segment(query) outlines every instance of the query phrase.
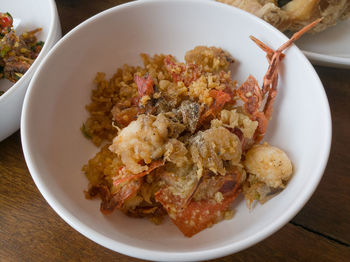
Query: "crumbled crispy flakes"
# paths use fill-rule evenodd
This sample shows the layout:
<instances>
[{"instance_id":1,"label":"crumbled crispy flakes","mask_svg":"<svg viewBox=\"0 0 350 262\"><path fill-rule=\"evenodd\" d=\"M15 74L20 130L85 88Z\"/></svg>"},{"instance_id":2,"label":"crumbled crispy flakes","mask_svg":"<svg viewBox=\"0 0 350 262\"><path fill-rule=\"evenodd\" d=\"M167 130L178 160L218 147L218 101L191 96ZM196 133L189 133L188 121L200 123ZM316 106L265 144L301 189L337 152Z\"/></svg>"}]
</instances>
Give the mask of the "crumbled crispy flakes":
<instances>
[{"instance_id":1,"label":"crumbled crispy flakes","mask_svg":"<svg viewBox=\"0 0 350 262\"><path fill-rule=\"evenodd\" d=\"M237 112L237 110L235 109L230 111L228 110L222 110L220 116L220 120L216 119L212 121L211 125L217 127L221 125L226 126L232 128L236 128L234 127L240 128L245 138L252 139L255 132L258 126L258 122L257 121L253 121L246 115L242 113Z\"/></svg>"},{"instance_id":2,"label":"crumbled crispy flakes","mask_svg":"<svg viewBox=\"0 0 350 262\"><path fill-rule=\"evenodd\" d=\"M191 140L190 151L193 161L198 165L199 169L206 169L210 170L215 173L219 173L223 175L227 172L224 165L224 161L229 161L232 165L236 165L240 162L241 156L241 144L239 138L224 127L220 127L216 128L215 127L203 131L199 131Z\"/></svg>"}]
</instances>

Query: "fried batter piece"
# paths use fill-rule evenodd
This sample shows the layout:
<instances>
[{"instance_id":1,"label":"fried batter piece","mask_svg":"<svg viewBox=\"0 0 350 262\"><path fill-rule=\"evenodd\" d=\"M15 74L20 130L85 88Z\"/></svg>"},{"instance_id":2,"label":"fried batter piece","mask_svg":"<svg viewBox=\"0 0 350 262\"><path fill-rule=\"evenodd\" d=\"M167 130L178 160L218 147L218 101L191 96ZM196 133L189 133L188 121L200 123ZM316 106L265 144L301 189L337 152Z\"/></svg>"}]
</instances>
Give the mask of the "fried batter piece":
<instances>
[{"instance_id":1,"label":"fried batter piece","mask_svg":"<svg viewBox=\"0 0 350 262\"><path fill-rule=\"evenodd\" d=\"M282 31L290 31L294 32L298 31L302 28L316 19L323 18L323 20L311 30L308 32L313 33L320 32L342 20L346 19L350 17L350 0L287 0L283 1L267 0L216 0L219 2L225 3L239 8L249 12L263 19L277 28Z\"/></svg>"},{"instance_id":2,"label":"fried batter piece","mask_svg":"<svg viewBox=\"0 0 350 262\"><path fill-rule=\"evenodd\" d=\"M286 153L278 148L265 143L264 144L254 145L246 154L244 164L245 168L249 175L243 186L243 190L247 203L248 207L251 207L254 200L256 200L262 203L266 202L272 195L280 191L285 187L287 182L290 180L293 170L292 164Z\"/></svg>"}]
</instances>

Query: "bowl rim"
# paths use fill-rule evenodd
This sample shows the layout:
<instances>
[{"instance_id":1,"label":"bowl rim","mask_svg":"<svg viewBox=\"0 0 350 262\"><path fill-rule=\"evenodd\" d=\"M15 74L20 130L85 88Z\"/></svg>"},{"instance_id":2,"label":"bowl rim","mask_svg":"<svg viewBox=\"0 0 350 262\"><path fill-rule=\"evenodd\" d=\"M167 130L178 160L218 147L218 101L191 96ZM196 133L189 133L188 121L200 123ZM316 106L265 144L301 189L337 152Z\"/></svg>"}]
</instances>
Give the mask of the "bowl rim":
<instances>
[{"instance_id":1,"label":"bowl rim","mask_svg":"<svg viewBox=\"0 0 350 262\"><path fill-rule=\"evenodd\" d=\"M319 183L323 175L329 157L332 135L332 126L330 110L328 100L321 81L311 64L298 48L294 45L304 61L305 66L309 67L310 72L314 74L316 83L323 88L320 90L324 101L327 106L327 114L323 116L328 124L325 130L325 140L322 148L324 153L320 161L315 166L314 177L308 186L289 209L278 217L274 223L262 229L255 234L244 239L238 242L227 244L217 248L213 248L202 251L177 252L152 250L131 246L112 239L92 229L73 215L62 205L58 202L50 190L40 178L38 166L32 158L30 152L29 142L30 138L27 133L27 125L29 122L29 110L24 110L31 102L31 91L34 87L37 80L40 76L40 72L50 58L52 53L56 51L72 35L77 31L87 26L96 19L110 13L123 11L121 10L149 4L165 3L165 0L140 0L116 6L103 11L89 18L74 28L59 40L56 45L52 48L39 66L35 73L29 86L27 94L24 101L21 123L21 136L24 155L30 173L36 185L43 196L48 203L63 220L73 228L89 239L111 250L133 257L141 259L163 261L197 261L217 258L235 253L251 246L270 236L281 228L293 218L301 209L311 197ZM204 5L214 6L222 8L230 8L232 13L243 13L248 16L256 22L268 27L283 39L289 39L279 31L269 24L245 11L222 4L215 1L189 0L166 0L170 2L182 3L199 2Z\"/></svg>"},{"instance_id":2,"label":"bowl rim","mask_svg":"<svg viewBox=\"0 0 350 262\"><path fill-rule=\"evenodd\" d=\"M0 96L0 101L6 99L6 97L11 96L11 94L15 93L17 89L21 87L23 82L27 81L27 79L32 77L34 72L38 69L38 66L48 52L52 47L52 46L47 44L50 40L54 38L55 26L56 20L58 19L57 14L57 9L56 4L54 0L48 0L50 7L50 11L49 9L51 19L50 20L49 29L47 37L44 42L44 45L38 56L34 61L33 63L24 75L15 83L7 90L6 90L4 94Z\"/></svg>"}]
</instances>

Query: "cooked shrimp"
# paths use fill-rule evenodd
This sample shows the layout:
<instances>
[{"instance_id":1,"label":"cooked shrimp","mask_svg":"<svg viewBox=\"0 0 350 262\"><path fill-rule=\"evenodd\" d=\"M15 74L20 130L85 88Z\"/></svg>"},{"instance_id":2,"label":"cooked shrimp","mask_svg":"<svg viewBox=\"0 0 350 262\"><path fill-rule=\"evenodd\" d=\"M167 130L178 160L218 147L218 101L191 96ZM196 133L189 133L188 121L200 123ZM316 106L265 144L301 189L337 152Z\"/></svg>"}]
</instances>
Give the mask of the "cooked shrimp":
<instances>
[{"instance_id":1,"label":"cooked shrimp","mask_svg":"<svg viewBox=\"0 0 350 262\"><path fill-rule=\"evenodd\" d=\"M258 180L273 188L283 188L288 180L290 179L293 171L292 164L286 153L280 149L276 147L270 145L266 143L263 144L255 145L246 153L245 157L244 165L248 173L255 175Z\"/></svg>"}]
</instances>

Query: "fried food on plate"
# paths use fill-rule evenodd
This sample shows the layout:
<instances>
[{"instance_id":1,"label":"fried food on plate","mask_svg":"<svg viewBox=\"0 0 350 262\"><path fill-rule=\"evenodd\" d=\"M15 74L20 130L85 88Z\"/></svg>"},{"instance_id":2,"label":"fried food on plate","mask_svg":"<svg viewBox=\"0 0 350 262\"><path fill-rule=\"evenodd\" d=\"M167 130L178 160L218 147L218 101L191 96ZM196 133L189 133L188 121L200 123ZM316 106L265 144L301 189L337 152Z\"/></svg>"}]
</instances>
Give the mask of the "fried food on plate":
<instances>
[{"instance_id":1,"label":"fried food on plate","mask_svg":"<svg viewBox=\"0 0 350 262\"><path fill-rule=\"evenodd\" d=\"M239 8L249 12L263 19L277 28L282 31L290 31L294 32L299 30L316 19L322 18L322 21L309 32L314 33L320 32L332 26L336 25L336 23L350 17L350 0L270 0L216 0L219 2L225 3Z\"/></svg>"}]
</instances>

